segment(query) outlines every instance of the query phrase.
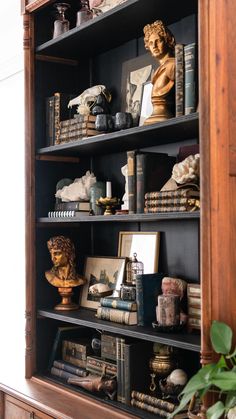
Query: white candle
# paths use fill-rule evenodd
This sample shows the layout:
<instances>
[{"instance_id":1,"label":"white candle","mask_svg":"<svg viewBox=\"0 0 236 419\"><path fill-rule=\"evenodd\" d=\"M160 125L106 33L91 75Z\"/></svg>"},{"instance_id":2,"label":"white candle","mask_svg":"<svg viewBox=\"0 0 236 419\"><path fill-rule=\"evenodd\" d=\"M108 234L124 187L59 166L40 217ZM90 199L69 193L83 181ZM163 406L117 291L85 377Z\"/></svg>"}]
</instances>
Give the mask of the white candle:
<instances>
[{"instance_id":1,"label":"white candle","mask_svg":"<svg viewBox=\"0 0 236 419\"><path fill-rule=\"evenodd\" d=\"M106 197L111 198L112 198L112 186L110 181L107 181L106 184Z\"/></svg>"}]
</instances>

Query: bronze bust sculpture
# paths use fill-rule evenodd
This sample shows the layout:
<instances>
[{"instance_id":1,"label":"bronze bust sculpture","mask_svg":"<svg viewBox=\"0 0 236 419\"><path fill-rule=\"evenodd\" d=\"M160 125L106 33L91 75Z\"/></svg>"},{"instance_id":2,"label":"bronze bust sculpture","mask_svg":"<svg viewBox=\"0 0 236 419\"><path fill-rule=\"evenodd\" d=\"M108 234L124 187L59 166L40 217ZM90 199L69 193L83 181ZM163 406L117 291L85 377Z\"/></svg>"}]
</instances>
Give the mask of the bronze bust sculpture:
<instances>
[{"instance_id":1,"label":"bronze bust sculpture","mask_svg":"<svg viewBox=\"0 0 236 419\"><path fill-rule=\"evenodd\" d=\"M159 61L160 65L155 72L152 78L152 82L153 86L152 90L151 99L153 107L152 115L143 122L146 125L165 120L173 117L172 110L174 103L175 66L174 47L175 49L175 39L169 29L164 25L162 21L158 20L151 24L147 24L144 28L144 41L146 49L150 51L154 58L155 58Z\"/></svg>"},{"instance_id":2,"label":"bronze bust sculpture","mask_svg":"<svg viewBox=\"0 0 236 419\"><path fill-rule=\"evenodd\" d=\"M45 272L45 276L49 283L54 286L57 287L59 292L62 297L62 302L55 307L55 309L60 310L72 310L79 307L77 304L71 302L72 288L83 284L87 281L82 277L77 274L75 268L75 250L73 242L68 238L64 236L56 236L49 239L47 243L48 249L50 253L53 264L51 270Z\"/></svg>"}]
</instances>

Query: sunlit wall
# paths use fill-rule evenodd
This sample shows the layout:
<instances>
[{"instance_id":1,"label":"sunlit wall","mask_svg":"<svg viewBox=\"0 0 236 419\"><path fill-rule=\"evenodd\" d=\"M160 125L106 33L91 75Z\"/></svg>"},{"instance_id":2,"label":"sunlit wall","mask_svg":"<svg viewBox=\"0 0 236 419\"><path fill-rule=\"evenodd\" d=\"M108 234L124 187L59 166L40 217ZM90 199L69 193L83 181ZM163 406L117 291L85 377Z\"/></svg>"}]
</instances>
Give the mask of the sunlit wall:
<instances>
[{"instance_id":1,"label":"sunlit wall","mask_svg":"<svg viewBox=\"0 0 236 419\"><path fill-rule=\"evenodd\" d=\"M24 375L24 351L25 341L24 336L25 262L24 253L25 249L24 214L24 92L23 61L23 42L22 17L20 13L20 0L1 1L0 40L0 147L1 152L0 163L0 226L1 239L0 256L1 261L0 266L0 328L1 332L0 347L0 380L7 383L8 379L20 375Z\"/></svg>"}]
</instances>

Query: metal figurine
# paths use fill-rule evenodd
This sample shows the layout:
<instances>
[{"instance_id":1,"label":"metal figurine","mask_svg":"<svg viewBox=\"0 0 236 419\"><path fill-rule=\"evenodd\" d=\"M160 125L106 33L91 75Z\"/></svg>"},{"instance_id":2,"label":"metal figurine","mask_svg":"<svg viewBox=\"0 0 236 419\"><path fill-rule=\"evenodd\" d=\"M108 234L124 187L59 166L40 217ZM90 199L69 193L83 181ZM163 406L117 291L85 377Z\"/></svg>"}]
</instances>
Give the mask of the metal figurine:
<instances>
[{"instance_id":1,"label":"metal figurine","mask_svg":"<svg viewBox=\"0 0 236 419\"><path fill-rule=\"evenodd\" d=\"M62 298L61 303L55 306L55 310L75 310L79 306L71 301L71 296L73 295L72 288L78 286L83 285L86 281L85 279L77 274L75 268L75 250L74 245L70 239L66 237L62 236L57 236L48 240L47 244L51 257L53 264L51 270L45 272L45 276L49 283L54 286L58 288L58 291Z\"/></svg>"},{"instance_id":2,"label":"metal figurine","mask_svg":"<svg viewBox=\"0 0 236 419\"><path fill-rule=\"evenodd\" d=\"M175 65L175 59L174 55L175 43L175 38L168 28L164 25L162 21L158 20L151 24L147 24L144 28L144 40L145 48L150 51L153 57L157 59L160 65L155 72L152 78L152 83L153 85L151 99L153 107L152 115L143 122L146 125L154 123L168 119L173 117L172 110L174 103Z\"/></svg>"}]
</instances>

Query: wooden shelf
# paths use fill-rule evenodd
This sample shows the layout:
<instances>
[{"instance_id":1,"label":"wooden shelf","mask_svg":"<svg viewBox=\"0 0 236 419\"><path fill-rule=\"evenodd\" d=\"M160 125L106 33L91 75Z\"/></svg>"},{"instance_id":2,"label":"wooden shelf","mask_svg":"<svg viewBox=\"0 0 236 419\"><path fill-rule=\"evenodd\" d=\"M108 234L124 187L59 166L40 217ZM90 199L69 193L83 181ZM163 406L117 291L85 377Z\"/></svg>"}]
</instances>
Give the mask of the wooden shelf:
<instances>
[{"instance_id":1,"label":"wooden shelf","mask_svg":"<svg viewBox=\"0 0 236 419\"><path fill-rule=\"evenodd\" d=\"M198 113L194 113L188 115L170 119L156 124L146 126L136 127L116 132L109 133L67 143L43 148L37 150L38 155L42 154L46 155L50 154L55 156L92 155L116 152L138 148L154 146L182 141L192 139L198 137L198 131L199 117Z\"/></svg>"},{"instance_id":2,"label":"wooden shelf","mask_svg":"<svg viewBox=\"0 0 236 419\"><path fill-rule=\"evenodd\" d=\"M64 225L80 223L113 222L156 222L166 220L183 220L200 219L200 211L195 212L175 212L169 213L147 214L132 214L128 215L96 216L91 216L71 217L73 218L65 217L60 217L54 218L42 217L38 219L37 224L38 226L51 225L66 224Z\"/></svg>"},{"instance_id":3,"label":"wooden shelf","mask_svg":"<svg viewBox=\"0 0 236 419\"><path fill-rule=\"evenodd\" d=\"M58 311L43 309L38 310L38 315L44 317L58 320L72 324L77 324L92 328L132 337L148 341L156 342L196 352L200 351L200 334L194 334L180 333L176 334L158 333L150 327L127 326L107 321L100 320L95 317L95 312L87 309L81 308L79 310L67 313L63 313Z\"/></svg>"},{"instance_id":4,"label":"wooden shelf","mask_svg":"<svg viewBox=\"0 0 236 419\"><path fill-rule=\"evenodd\" d=\"M149 22L159 19L164 20L167 25L197 11L197 0L181 0L181 8L178 3L171 0L161 1L163 0L149 0L147 5L147 0L129 0L124 3L97 17L77 27L54 39L49 40L36 48L37 53L58 57L69 58L80 58L86 56L92 56L117 46L131 39L139 37L143 35L143 27ZM140 16L138 20L134 19L136 15ZM119 30L118 34L115 30Z\"/></svg>"}]
</instances>

